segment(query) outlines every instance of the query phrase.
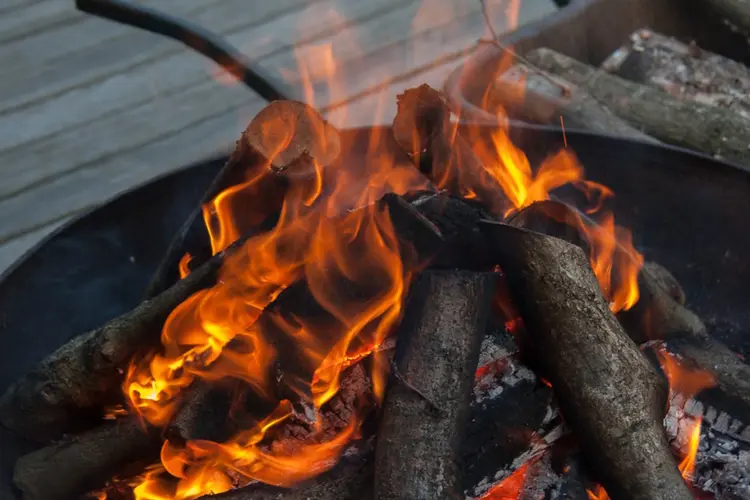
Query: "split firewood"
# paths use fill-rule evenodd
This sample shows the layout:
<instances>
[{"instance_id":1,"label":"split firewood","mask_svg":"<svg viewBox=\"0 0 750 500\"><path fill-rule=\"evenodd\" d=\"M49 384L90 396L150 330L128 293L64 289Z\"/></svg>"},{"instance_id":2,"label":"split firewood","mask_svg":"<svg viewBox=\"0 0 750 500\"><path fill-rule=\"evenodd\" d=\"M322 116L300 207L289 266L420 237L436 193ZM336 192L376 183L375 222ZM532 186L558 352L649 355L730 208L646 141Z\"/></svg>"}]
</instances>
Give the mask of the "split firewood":
<instances>
[{"instance_id":1,"label":"split firewood","mask_svg":"<svg viewBox=\"0 0 750 500\"><path fill-rule=\"evenodd\" d=\"M679 99L661 90L628 81L582 63L549 49L537 49L525 55L532 64L581 88L616 115L638 129L659 140L744 164L750 164L750 121L739 114L714 106Z\"/></svg>"},{"instance_id":2,"label":"split firewood","mask_svg":"<svg viewBox=\"0 0 750 500\"><path fill-rule=\"evenodd\" d=\"M204 195L199 206L193 211L173 239L147 290L147 299L170 287L178 278L178 266L180 259L189 252L198 265L210 256L211 249L209 237L202 214L203 206L213 200L217 195L234 186L244 185L242 190L233 194L232 202L238 212L243 214L242 220L234 221L243 225L242 233L261 228L265 222L273 219L281 207L289 179L303 180L317 174L315 169L330 165L339 155L341 147L338 130L326 122L316 110L306 104L295 101L273 101L256 115L243 133L228 161L220 171ZM250 185L246 182L251 179L255 179Z\"/></svg>"},{"instance_id":3,"label":"split firewood","mask_svg":"<svg viewBox=\"0 0 750 500\"><path fill-rule=\"evenodd\" d=\"M31 371L12 384L0 399L0 422L6 427L33 441L41 442L59 438L63 433L79 431L91 422L101 419L102 407L119 394L123 373L135 353L150 346L157 346L162 325L173 309L199 290L212 286L215 282L224 254L218 254L185 278L155 297L142 303L134 309L85 334L75 337L43 360Z\"/></svg>"},{"instance_id":4,"label":"split firewood","mask_svg":"<svg viewBox=\"0 0 750 500\"><path fill-rule=\"evenodd\" d=\"M488 174L484 166L469 144L457 131L457 124L451 122L451 111L442 94L428 85L424 84L416 88L409 89L397 97L398 110L393 122L392 130L397 143L427 176L437 186L454 194L462 194L460 186L469 187L474 190L477 198L493 213L502 213L508 204L502 188L494 178Z\"/></svg>"},{"instance_id":5,"label":"split firewood","mask_svg":"<svg viewBox=\"0 0 750 500\"><path fill-rule=\"evenodd\" d=\"M508 280L536 358L558 397L563 416L580 439L583 454L611 497L617 499L693 499L678 470L662 425L667 395L665 382L624 331L608 307L584 252L578 247L563 240L507 225L487 222L482 227Z\"/></svg>"},{"instance_id":6,"label":"split firewood","mask_svg":"<svg viewBox=\"0 0 750 500\"><path fill-rule=\"evenodd\" d=\"M377 438L374 484L374 498L381 500L431 500L455 498L461 493L458 483L458 467L459 449L465 433L469 406L482 335L487 325L496 277L493 273L481 273L450 271L426 271L419 276L411 291L411 297L398 333L396 361L391 382L387 391Z\"/></svg>"},{"instance_id":7,"label":"split firewood","mask_svg":"<svg viewBox=\"0 0 750 500\"><path fill-rule=\"evenodd\" d=\"M106 479L121 471L121 467L130 462L144 458L156 459L161 443L158 432L146 431L139 420L135 418L129 418L107 424L88 432L74 436L21 457L16 463L14 475L14 483L22 491L24 500L68 500L100 487Z\"/></svg>"},{"instance_id":8,"label":"split firewood","mask_svg":"<svg viewBox=\"0 0 750 500\"><path fill-rule=\"evenodd\" d=\"M490 109L497 107L504 109L509 115L529 121L542 124L564 125L565 128L585 130L601 134L628 138L644 142L655 143L660 142L637 129L618 117L581 88L558 77L542 75L535 69L523 64L516 64L503 74L494 82L490 92Z\"/></svg>"},{"instance_id":9,"label":"split firewood","mask_svg":"<svg viewBox=\"0 0 750 500\"><path fill-rule=\"evenodd\" d=\"M606 71L632 81L660 89L678 98L724 108L750 119L750 69L745 65L720 55L703 50L693 42L687 44L647 29L642 29L632 34L628 43L614 52L600 67Z\"/></svg>"}]
</instances>

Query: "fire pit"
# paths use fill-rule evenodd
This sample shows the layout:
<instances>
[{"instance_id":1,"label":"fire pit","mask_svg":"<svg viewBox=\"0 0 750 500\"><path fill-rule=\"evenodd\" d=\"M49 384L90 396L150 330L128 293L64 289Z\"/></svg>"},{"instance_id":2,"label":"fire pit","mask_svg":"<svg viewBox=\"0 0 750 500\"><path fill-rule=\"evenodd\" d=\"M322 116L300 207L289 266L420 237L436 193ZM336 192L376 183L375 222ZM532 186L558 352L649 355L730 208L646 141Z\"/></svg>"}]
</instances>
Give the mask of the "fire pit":
<instances>
[{"instance_id":1,"label":"fire pit","mask_svg":"<svg viewBox=\"0 0 750 500\"><path fill-rule=\"evenodd\" d=\"M750 493L750 367L744 363L750 314L744 306L750 239L738 214L750 208L749 174L733 166L674 148L541 128L456 125L444 96L426 85L402 93L393 127L338 131L305 103L274 100L251 121L228 159L190 169L130 193L63 229L2 277L0 308L6 343L0 381L2 498L268 499L629 498L747 498Z\"/></svg>"}]
</instances>

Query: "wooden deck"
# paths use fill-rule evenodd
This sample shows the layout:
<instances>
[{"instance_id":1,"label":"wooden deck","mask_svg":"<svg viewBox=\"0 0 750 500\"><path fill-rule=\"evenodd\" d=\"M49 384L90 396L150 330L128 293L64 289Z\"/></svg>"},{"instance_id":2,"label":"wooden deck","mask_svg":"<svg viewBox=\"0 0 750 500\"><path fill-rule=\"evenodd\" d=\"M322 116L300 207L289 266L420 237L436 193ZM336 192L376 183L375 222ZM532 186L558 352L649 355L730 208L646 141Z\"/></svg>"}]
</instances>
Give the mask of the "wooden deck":
<instances>
[{"instance_id":1,"label":"wooden deck","mask_svg":"<svg viewBox=\"0 0 750 500\"><path fill-rule=\"evenodd\" d=\"M217 74L210 62L173 41L76 12L72 0L5 0L0 7L0 252L0 272L51 231L77 215L137 185L230 148L251 116L265 103L247 89ZM299 84L299 59L311 65L316 107L327 109L327 118L341 127L389 122L395 111L395 95L408 86L425 81L439 87L452 69L459 65L486 30L479 0L142 0L144 4L184 17L222 35L268 70ZM554 11L553 0L521 0L520 23ZM490 0L493 24L500 33L510 25L503 8L510 0ZM331 52L335 60L336 93L323 84L320 70Z\"/></svg>"}]
</instances>

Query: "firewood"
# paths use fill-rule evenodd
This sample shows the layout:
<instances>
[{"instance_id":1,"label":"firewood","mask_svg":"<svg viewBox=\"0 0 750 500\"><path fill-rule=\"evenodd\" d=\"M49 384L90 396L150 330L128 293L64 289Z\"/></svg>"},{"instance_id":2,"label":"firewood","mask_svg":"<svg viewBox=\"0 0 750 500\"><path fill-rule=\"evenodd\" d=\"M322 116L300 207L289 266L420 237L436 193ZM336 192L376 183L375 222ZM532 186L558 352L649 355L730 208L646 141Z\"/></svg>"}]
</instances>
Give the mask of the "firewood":
<instances>
[{"instance_id":1,"label":"firewood","mask_svg":"<svg viewBox=\"0 0 750 500\"><path fill-rule=\"evenodd\" d=\"M220 386L216 383L197 379L187 390L183 391L181 405L164 431L164 435L171 441L178 441L182 443L192 440L202 439L220 442L226 440L231 436L233 427L229 423L233 392L226 384Z\"/></svg>"},{"instance_id":2,"label":"firewood","mask_svg":"<svg viewBox=\"0 0 750 500\"><path fill-rule=\"evenodd\" d=\"M393 370L391 383L387 391L377 438L374 484L374 499L448 499L459 495L458 470L459 447L463 439L481 339L488 320L496 275L489 273L479 273L451 271L426 271L419 276L411 291L410 299L397 338L397 360Z\"/></svg>"},{"instance_id":3,"label":"firewood","mask_svg":"<svg viewBox=\"0 0 750 500\"><path fill-rule=\"evenodd\" d=\"M169 287L178 279L178 262L188 252L198 264L210 256L211 247L202 212L202 207L228 188L238 185L250 179L256 180L234 195L233 202L244 217L236 222L243 225L242 233L261 228L268 220L272 220L281 207L289 178L300 180L315 174L316 165L322 167L329 165L339 156L341 145L338 131L324 120L312 107L297 101L273 101L254 117L237 143L234 151L205 193L199 205L191 214L173 239L147 289L146 297L150 298Z\"/></svg>"},{"instance_id":4,"label":"firewood","mask_svg":"<svg viewBox=\"0 0 750 500\"><path fill-rule=\"evenodd\" d=\"M393 122L392 130L397 143L435 185L451 193L464 195L460 191L460 186L469 187L474 190L478 201L482 202L492 213L502 213L508 204L502 188L496 180L487 173L481 161L474 152L469 144L456 130L457 125L451 122L451 111L442 93L424 84L416 88L409 89L397 97L398 110Z\"/></svg>"},{"instance_id":5,"label":"firewood","mask_svg":"<svg viewBox=\"0 0 750 500\"><path fill-rule=\"evenodd\" d=\"M481 225L510 285L536 357L558 398L564 418L580 439L583 454L613 499L693 499L678 470L662 426L667 394L664 382L635 344L627 335L609 309L584 252L578 247L563 240L503 224L487 222Z\"/></svg>"},{"instance_id":6,"label":"firewood","mask_svg":"<svg viewBox=\"0 0 750 500\"><path fill-rule=\"evenodd\" d=\"M31 371L12 384L0 399L0 422L6 427L33 441L43 442L60 437L64 433L80 430L93 419L100 419L102 407L119 394L123 371L134 354L141 349L157 345L162 325L173 309L197 291L212 286L215 282L224 254L218 254L185 278L155 297L142 303L134 309L89 332L73 338L43 360Z\"/></svg>"},{"instance_id":7,"label":"firewood","mask_svg":"<svg viewBox=\"0 0 750 500\"><path fill-rule=\"evenodd\" d=\"M142 425L136 418L128 418L121 421L116 421L79 435L74 436L21 457L16 463L14 475L14 483L23 493L24 500L68 500L103 485L104 480L116 473L120 473L120 467L134 460L151 455L151 459L156 459L161 443L157 432L144 430Z\"/></svg>"},{"instance_id":8,"label":"firewood","mask_svg":"<svg viewBox=\"0 0 750 500\"><path fill-rule=\"evenodd\" d=\"M722 56L702 49L692 42L687 44L680 41L646 29L642 29L632 34L628 43L615 51L600 67L606 71L632 81L660 89L678 98L724 108L750 119L750 70L745 65Z\"/></svg>"},{"instance_id":9,"label":"firewood","mask_svg":"<svg viewBox=\"0 0 750 500\"><path fill-rule=\"evenodd\" d=\"M684 306L685 298L684 292L672 274L657 263L646 262L639 273L638 282L640 296L638 301L631 309L618 313L618 318L628 334L636 343L641 344L650 340L666 340L678 337L704 335L706 327L697 315ZM555 200L544 200L530 205L512 216L508 221L511 225L557 237L576 245L589 252L589 246L583 237L585 231L597 223L572 206Z\"/></svg>"},{"instance_id":10,"label":"firewood","mask_svg":"<svg viewBox=\"0 0 750 500\"><path fill-rule=\"evenodd\" d=\"M497 107L505 110L510 116L542 124L552 124L571 129L585 130L601 134L623 137L650 143L659 143L656 139L642 132L616 116L584 90L561 78L542 75L535 69L522 64L516 64L504 73L494 82L490 92L490 109Z\"/></svg>"},{"instance_id":11,"label":"firewood","mask_svg":"<svg viewBox=\"0 0 750 500\"><path fill-rule=\"evenodd\" d=\"M252 486L238 489L217 495L204 496L199 500L368 500L372 497L371 486L373 474L372 458L368 456L355 462L338 466L333 470L323 474L293 489L283 490L277 488L257 487Z\"/></svg>"},{"instance_id":12,"label":"firewood","mask_svg":"<svg viewBox=\"0 0 750 500\"><path fill-rule=\"evenodd\" d=\"M664 142L689 148L743 164L750 164L750 121L739 114L714 106L679 99L661 90L628 81L589 66L549 49L537 49L526 55L529 61L541 69L562 78L583 89L620 118L649 135Z\"/></svg>"}]
</instances>

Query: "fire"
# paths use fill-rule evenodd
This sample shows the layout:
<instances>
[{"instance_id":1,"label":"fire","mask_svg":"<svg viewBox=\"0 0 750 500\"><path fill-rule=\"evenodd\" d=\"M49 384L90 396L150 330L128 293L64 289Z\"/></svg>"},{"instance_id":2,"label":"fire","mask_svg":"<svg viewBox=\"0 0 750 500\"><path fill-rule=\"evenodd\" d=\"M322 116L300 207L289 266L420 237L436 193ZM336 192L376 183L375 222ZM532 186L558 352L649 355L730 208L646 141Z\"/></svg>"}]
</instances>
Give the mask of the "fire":
<instances>
[{"instance_id":1,"label":"fire","mask_svg":"<svg viewBox=\"0 0 750 500\"><path fill-rule=\"evenodd\" d=\"M690 432L686 455L680 463L679 465L679 469L683 477L688 481L692 480L696 462L696 458L700 442L702 418L697 418L694 421Z\"/></svg>"},{"instance_id":2,"label":"fire","mask_svg":"<svg viewBox=\"0 0 750 500\"><path fill-rule=\"evenodd\" d=\"M519 498L523 490L530 463L526 462L511 474L493 487L480 497L480 500L515 500Z\"/></svg>"},{"instance_id":3,"label":"fire","mask_svg":"<svg viewBox=\"0 0 750 500\"><path fill-rule=\"evenodd\" d=\"M271 409L262 415L253 415L254 423L223 442L204 440L164 441L159 462L134 481L135 500L187 500L225 491L255 481L287 487L331 469L351 441L359 437L360 426L372 403L366 401L336 433L327 432L319 417L339 391L343 371L365 357L370 357L372 389L377 403L383 398L388 364L382 347L399 321L410 279L388 211L376 203L385 192L403 193L429 187L428 181L411 165L399 164L385 146L387 139L374 133L362 164L330 173L317 163L310 175L290 177L282 191L273 180L270 165L258 165L246 177L202 206L213 255L235 246L225 257L217 284L192 296L174 309L161 330L161 347L132 360L122 385L130 413L139 415L149 426L166 427L179 409L183 397L198 380L239 379ZM505 218L538 201L548 200L553 189L573 184L593 203L586 212L599 216L599 225L579 220L576 225L590 245L592 267L614 311L630 308L638 300L637 277L642 261L627 231L616 226L601 204L612 191L584 179L583 168L569 148L548 157L536 172L502 127L490 139L471 142L485 167L485 180L500 186L510 205L496 208L497 215ZM296 51L306 102L313 105L317 84L327 80L334 101L341 72L331 43ZM315 321L268 307L287 290L303 282L327 318ZM272 155L283 154L295 134L291 121L279 116L265 123L261 132L268 139ZM482 497L489 499L516 498L523 487L528 467L527 463ZM310 417L299 412L300 405L316 414L306 440L293 440L283 434L284 425ZM238 243L239 238L268 219L272 199L282 201L275 227ZM300 400L280 399L278 369L283 370L283 388L292 390ZM293 345L294 368L279 363L290 352L278 347L281 339L284 346ZM467 198L476 198L479 190L464 181L459 192ZM178 266L181 278L187 276L192 255L185 255ZM321 147L326 147L325 130L319 130ZM509 326L517 330L521 323L509 317Z\"/></svg>"},{"instance_id":4,"label":"fire","mask_svg":"<svg viewBox=\"0 0 750 500\"><path fill-rule=\"evenodd\" d=\"M593 490L587 490L587 493L589 500L609 500L610 498L605 489L601 485L597 485Z\"/></svg>"}]
</instances>

